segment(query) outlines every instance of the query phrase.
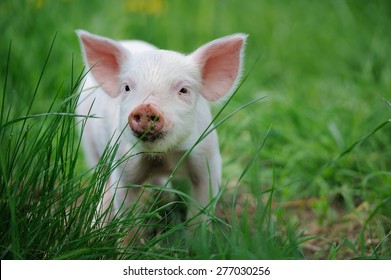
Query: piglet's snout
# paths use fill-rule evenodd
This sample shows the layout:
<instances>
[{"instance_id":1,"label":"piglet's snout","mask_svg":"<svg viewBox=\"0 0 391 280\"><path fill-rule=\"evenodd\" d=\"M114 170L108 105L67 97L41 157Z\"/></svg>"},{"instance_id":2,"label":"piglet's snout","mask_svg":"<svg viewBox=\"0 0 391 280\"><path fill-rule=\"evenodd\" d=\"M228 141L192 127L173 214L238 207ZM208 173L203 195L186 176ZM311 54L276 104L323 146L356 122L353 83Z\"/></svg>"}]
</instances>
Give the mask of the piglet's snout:
<instances>
[{"instance_id":1,"label":"piglet's snout","mask_svg":"<svg viewBox=\"0 0 391 280\"><path fill-rule=\"evenodd\" d=\"M163 136L162 130L164 126L164 120L163 115L160 110L151 104L142 104L135 108L133 112L131 112L128 118L129 125L134 134L139 138L144 141L148 141L152 142Z\"/></svg>"}]
</instances>

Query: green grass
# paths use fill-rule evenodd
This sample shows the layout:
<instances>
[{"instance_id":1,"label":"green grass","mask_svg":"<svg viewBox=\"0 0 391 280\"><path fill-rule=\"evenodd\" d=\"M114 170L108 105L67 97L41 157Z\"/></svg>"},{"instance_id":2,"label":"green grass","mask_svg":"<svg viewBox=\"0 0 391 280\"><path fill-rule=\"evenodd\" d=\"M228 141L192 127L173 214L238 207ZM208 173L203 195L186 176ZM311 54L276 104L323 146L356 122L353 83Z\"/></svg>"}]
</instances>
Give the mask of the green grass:
<instances>
[{"instance_id":1,"label":"green grass","mask_svg":"<svg viewBox=\"0 0 391 280\"><path fill-rule=\"evenodd\" d=\"M2 31L0 79L2 83L0 126L0 182L1 186L0 251L1 259L342 259L351 258L378 259L391 257L391 133L390 129L391 69L390 4L386 1L206 1L151 0L147 1L118 1L114 5L99 1L7 1L0 2L0 26ZM246 79L230 102L213 106L218 131L223 159L223 187L217 199L216 212L207 209L213 224L209 227L201 226L193 238L186 223L177 218L190 200L184 189L174 193L180 198L177 204L159 204L159 197L144 206L144 210L133 208L104 227L96 227L94 213L111 170L106 167L115 151L109 149L97 169L89 170L84 166L74 114L83 68L78 42L74 30L80 28L117 39L134 38L148 41L160 47L188 53L209 40L235 32L250 34L246 50ZM130 227L159 231L143 242L120 246ZM268 97L248 106L240 107L264 96Z\"/></svg>"}]
</instances>

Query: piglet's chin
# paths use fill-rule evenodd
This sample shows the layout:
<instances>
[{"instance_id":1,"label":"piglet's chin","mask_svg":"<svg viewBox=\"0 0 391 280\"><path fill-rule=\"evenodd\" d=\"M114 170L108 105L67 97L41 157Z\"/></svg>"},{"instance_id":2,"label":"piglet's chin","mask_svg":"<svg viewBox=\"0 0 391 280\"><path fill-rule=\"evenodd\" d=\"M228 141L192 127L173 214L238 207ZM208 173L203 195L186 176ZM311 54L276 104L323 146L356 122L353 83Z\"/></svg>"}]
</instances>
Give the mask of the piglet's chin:
<instances>
[{"instance_id":1,"label":"piglet's chin","mask_svg":"<svg viewBox=\"0 0 391 280\"><path fill-rule=\"evenodd\" d=\"M165 135L166 134L162 132L152 133L139 133L133 132L133 135L141 141L141 142L146 143L154 143L159 141L160 140L164 141Z\"/></svg>"}]
</instances>

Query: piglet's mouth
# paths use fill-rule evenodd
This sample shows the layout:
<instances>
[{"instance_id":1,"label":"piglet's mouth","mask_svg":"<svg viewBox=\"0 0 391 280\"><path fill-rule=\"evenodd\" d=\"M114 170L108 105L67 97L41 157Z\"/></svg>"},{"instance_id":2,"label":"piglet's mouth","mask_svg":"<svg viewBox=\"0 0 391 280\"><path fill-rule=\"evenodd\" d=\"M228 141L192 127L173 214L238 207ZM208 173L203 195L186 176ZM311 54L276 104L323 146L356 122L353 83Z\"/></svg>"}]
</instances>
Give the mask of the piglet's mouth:
<instances>
[{"instance_id":1,"label":"piglet's mouth","mask_svg":"<svg viewBox=\"0 0 391 280\"><path fill-rule=\"evenodd\" d=\"M164 138L165 134L166 133L160 132L156 132L152 133L144 132L143 133L135 132L133 130L133 133L139 140L143 142L147 142L151 143L155 142Z\"/></svg>"}]
</instances>

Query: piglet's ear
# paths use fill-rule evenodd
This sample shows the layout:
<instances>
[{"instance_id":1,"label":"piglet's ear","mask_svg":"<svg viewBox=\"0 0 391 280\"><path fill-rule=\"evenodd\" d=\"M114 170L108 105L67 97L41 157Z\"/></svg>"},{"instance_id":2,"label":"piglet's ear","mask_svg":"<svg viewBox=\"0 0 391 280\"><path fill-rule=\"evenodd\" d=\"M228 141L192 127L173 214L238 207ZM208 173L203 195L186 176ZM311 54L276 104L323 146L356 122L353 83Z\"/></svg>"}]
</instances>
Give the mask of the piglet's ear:
<instances>
[{"instance_id":1,"label":"piglet's ear","mask_svg":"<svg viewBox=\"0 0 391 280\"><path fill-rule=\"evenodd\" d=\"M81 45L85 62L95 79L106 93L111 96L114 97L118 96L120 91L120 85L119 76L121 68L121 64L126 60L128 55L127 50L118 43L110 39L91 34L85 31L78 30L77 32Z\"/></svg>"},{"instance_id":2,"label":"piglet's ear","mask_svg":"<svg viewBox=\"0 0 391 280\"><path fill-rule=\"evenodd\" d=\"M198 49L191 55L195 62L199 65L201 72L202 84L201 93L203 97L210 101L215 101L226 95L228 95L234 91L241 76L244 47L247 35L243 34L236 34L218 39L206 44Z\"/></svg>"}]
</instances>

